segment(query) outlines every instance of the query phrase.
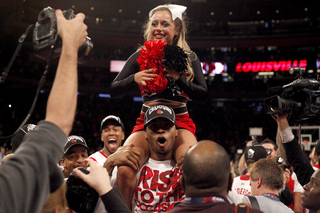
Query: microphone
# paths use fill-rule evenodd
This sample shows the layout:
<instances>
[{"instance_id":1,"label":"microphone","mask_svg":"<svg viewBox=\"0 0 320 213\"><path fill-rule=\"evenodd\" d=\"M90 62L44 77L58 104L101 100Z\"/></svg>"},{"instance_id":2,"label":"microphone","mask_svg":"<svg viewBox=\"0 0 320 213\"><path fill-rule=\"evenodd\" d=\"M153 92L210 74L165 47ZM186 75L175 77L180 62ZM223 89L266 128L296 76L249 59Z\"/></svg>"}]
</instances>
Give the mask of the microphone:
<instances>
[{"instance_id":1,"label":"microphone","mask_svg":"<svg viewBox=\"0 0 320 213\"><path fill-rule=\"evenodd\" d=\"M292 89L296 89L307 88L313 90L319 89L320 83L319 81L311 79L298 79L288 84L283 86L283 89L292 87Z\"/></svg>"},{"instance_id":2,"label":"microphone","mask_svg":"<svg viewBox=\"0 0 320 213\"><path fill-rule=\"evenodd\" d=\"M316 80L306 79L298 79L288 84L281 86L277 86L268 88L267 90L267 94L273 95L274 94L279 94L283 92L284 91L288 92L289 91L301 89L306 88L311 90L315 90L319 89L320 85L320 82Z\"/></svg>"},{"instance_id":3,"label":"microphone","mask_svg":"<svg viewBox=\"0 0 320 213\"><path fill-rule=\"evenodd\" d=\"M267 89L267 94L272 95L274 94L278 94L282 92L283 91L283 87L281 86L274 86L276 87L271 87Z\"/></svg>"}]
</instances>

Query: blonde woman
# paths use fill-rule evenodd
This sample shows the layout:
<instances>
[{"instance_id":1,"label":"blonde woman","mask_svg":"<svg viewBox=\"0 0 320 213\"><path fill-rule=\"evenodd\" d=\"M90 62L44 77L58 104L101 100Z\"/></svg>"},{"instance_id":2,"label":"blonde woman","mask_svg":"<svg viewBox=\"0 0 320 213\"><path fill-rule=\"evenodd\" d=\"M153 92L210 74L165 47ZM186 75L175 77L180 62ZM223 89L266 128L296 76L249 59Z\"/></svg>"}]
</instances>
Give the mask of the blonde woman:
<instances>
[{"instance_id":1,"label":"blonde woman","mask_svg":"<svg viewBox=\"0 0 320 213\"><path fill-rule=\"evenodd\" d=\"M180 70L175 70L165 69L165 76L172 79L179 89L181 93L175 96L171 96L165 95L165 92L150 94L142 90L143 104L140 115L132 132L125 142L125 145L134 144L133 149L140 151L140 167L146 162L150 154L148 143L146 139L144 128L144 115L149 107L160 104L172 107L176 115L178 134L176 138L176 144L174 148L174 157L177 162L190 147L196 143L197 139L195 135L196 129L195 124L189 116L187 105L187 100L190 99L197 103L204 104L208 97L208 93L207 86L202 71L201 65L197 56L190 48L186 41L186 35L187 31L186 26L185 6L169 4L170 5L161 5L151 10L149 14L149 20L144 26L144 35L145 41L154 40L162 40L171 45L175 45L181 47L188 56L188 60L187 71L185 75L180 74ZM128 59L123 69L112 82L110 92L112 98L119 98L124 96L130 92L135 86L146 86L146 81L150 81L157 76L150 69L139 71L140 67L136 59L141 55L138 50ZM118 172L118 177L117 184L130 208L133 193L136 185L136 171L126 166L120 166ZM159 136L160 147L166 147L166 142L161 140Z\"/></svg>"}]
</instances>

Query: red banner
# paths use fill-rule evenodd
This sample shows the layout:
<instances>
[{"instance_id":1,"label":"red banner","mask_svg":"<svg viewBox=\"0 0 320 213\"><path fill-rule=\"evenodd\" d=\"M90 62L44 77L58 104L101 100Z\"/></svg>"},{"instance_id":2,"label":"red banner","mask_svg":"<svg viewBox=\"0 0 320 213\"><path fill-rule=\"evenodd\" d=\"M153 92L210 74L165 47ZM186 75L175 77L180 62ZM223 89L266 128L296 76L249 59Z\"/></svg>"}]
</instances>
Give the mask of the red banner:
<instances>
[{"instance_id":1,"label":"red banner","mask_svg":"<svg viewBox=\"0 0 320 213\"><path fill-rule=\"evenodd\" d=\"M288 60L290 61L280 61L256 62L252 62L238 63L236 67L236 72L265 72L276 71L274 72L281 71L288 71L290 67L302 67L306 69L307 61L308 60L296 60L292 61Z\"/></svg>"}]
</instances>

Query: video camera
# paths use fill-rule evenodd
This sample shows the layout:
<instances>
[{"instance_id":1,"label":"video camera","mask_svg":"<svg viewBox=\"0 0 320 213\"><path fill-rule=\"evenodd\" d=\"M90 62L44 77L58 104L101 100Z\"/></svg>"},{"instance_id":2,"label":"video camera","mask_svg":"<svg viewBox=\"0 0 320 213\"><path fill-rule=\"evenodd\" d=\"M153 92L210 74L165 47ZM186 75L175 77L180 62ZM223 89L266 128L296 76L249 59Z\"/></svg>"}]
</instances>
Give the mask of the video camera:
<instances>
[{"instance_id":1,"label":"video camera","mask_svg":"<svg viewBox=\"0 0 320 213\"><path fill-rule=\"evenodd\" d=\"M297 74L297 79L290 83L286 85L268 88L267 93L270 94L280 94L280 96L276 95L265 99L264 104L266 113L271 115L278 114L289 114L289 118L292 122L297 123L302 123L311 120L309 119L320 117L320 89L319 91L320 81L313 79L307 79L303 78L305 73L305 69L300 67L292 67L288 70L290 74ZM320 123L320 120L318 121L314 121Z\"/></svg>"},{"instance_id":2,"label":"video camera","mask_svg":"<svg viewBox=\"0 0 320 213\"><path fill-rule=\"evenodd\" d=\"M62 47L62 43L61 39L58 35L56 19L55 14L55 10L50 7L46 7L38 15L38 21L37 21L33 32L33 36L34 54L35 55L40 58L46 60L50 59L52 50L51 48L54 44L54 48L52 58L60 57ZM89 37L87 37L86 40L78 50L78 63L81 63L85 61L85 56L87 56L93 47L93 43ZM73 19L75 16L74 11L71 9L62 11L64 15L67 20Z\"/></svg>"}]
</instances>

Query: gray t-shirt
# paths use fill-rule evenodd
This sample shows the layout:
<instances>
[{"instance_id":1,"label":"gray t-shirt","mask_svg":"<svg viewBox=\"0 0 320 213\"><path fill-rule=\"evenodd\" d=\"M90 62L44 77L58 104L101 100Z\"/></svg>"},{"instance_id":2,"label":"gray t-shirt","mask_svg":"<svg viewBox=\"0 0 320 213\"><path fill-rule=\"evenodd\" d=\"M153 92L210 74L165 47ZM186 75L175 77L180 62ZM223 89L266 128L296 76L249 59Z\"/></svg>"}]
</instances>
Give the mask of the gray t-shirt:
<instances>
[{"instance_id":1,"label":"gray t-shirt","mask_svg":"<svg viewBox=\"0 0 320 213\"><path fill-rule=\"evenodd\" d=\"M278 212L285 213L294 213L293 210L288 207L280 201L268 197L262 196L255 196L260 207L260 210L265 213L280 213ZM241 200L244 202L251 204L248 197L246 196Z\"/></svg>"},{"instance_id":2,"label":"gray t-shirt","mask_svg":"<svg viewBox=\"0 0 320 213\"><path fill-rule=\"evenodd\" d=\"M63 155L63 146L67 138L60 128L54 124L46 121L42 121L38 123L38 128L28 133L24 138L23 142L16 151L13 157L8 160L0 169L0 211L3 213L12 213L17 212L21 213L40 212L45 202L48 198L50 194L61 186L63 182L63 176L61 170L57 167L57 163Z\"/></svg>"}]
</instances>

